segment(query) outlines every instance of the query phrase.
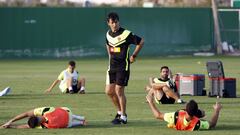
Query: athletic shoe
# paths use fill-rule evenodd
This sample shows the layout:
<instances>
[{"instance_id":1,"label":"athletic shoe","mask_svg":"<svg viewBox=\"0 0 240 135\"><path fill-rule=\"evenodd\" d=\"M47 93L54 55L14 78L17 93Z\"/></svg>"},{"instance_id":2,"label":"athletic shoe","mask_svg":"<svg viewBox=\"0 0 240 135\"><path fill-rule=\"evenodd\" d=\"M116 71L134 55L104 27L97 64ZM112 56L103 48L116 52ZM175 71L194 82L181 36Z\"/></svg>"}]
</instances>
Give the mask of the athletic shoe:
<instances>
[{"instance_id":1,"label":"athletic shoe","mask_svg":"<svg viewBox=\"0 0 240 135\"><path fill-rule=\"evenodd\" d=\"M121 119L123 118L121 116L120 119L121 123L126 124L127 124L127 115L126 113L125 119Z\"/></svg>"},{"instance_id":2,"label":"athletic shoe","mask_svg":"<svg viewBox=\"0 0 240 135\"><path fill-rule=\"evenodd\" d=\"M127 124L127 118L126 120L120 119L121 123L126 124Z\"/></svg>"},{"instance_id":3,"label":"athletic shoe","mask_svg":"<svg viewBox=\"0 0 240 135\"><path fill-rule=\"evenodd\" d=\"M119 119L114 119L110 122L114 125L116 125L121 124L121 120Z\"/></svg>"},{"instance_id":4,"label":"athletic shoe","mask_svg":"<svg viewBox=\"0 0 240 135\"><path fill-rule=\"evenodd\" d=\"M80 89L79 94L85 94L85 90L81 90Z\"/></svg>"},{"instance_id":5,"label":"athletic shoe","mask_svg":"<svg viewBox=\"0 0 240 135\"><path fill-rule=\"evenodd\" d=\"M120 116L122 115L116 114L115 118L110 122L115 125L117 124L121 124Z\"/></svg>"},{"instance_id":6,"label":"athletic shoe","mask_svg":"<svg viewBox=\"0 0 240 135\"><path fill-rule=\"evenodd\" d=\"M182 100L182 99L178 99L177 102L179 104L184 104L187 103Z\"/></svg>"},{"instance_id":7,"label":"athletic shoe","mask_svg":"<svg viewBox=\"0 0 240 135\"><path fill-rule=\"evenodd\" d=\"M73 90L69 90L70 95L71 94L74 94L74 91Z\"/></svg>"},{"instance_id":8,"label":"athletic shoe","mask_svg":"<svg viewBox=\"0 0 240 135\"><path fill-rule=\"evenodd\" d=\"M8 94L11 90L11 88L10 87L6 87L5 89L0 92L0 96L4 96Z\"/></svg>"}]
</instances>

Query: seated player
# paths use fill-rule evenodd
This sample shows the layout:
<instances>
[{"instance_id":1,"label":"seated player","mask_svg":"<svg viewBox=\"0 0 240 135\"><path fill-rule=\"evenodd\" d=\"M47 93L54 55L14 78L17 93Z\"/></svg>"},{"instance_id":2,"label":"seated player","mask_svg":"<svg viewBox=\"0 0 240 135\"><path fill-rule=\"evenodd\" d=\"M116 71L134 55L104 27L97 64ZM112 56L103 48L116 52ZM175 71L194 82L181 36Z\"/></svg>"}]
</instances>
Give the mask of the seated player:
<instances>
[{"instance_id":1,"label":"seated player","mask_svg":"<svg viewBox=\"0 0 240 135\"><path fill-rule=\"evenodd\" d=\"M59 87L62 93L68 93L72 94L74 93L85 94L85 78L79 78L79 74L75 69L76 65L75 61L69 61L67 69L63 70L58 77L46 91L46 92L50 92L55 86L57 84L60 82L60 83Z\"/></svg>"},{"instance_id":2,"label":"seated player","mask_svg":"<svg viewBox=\"0 0 240 135\"><path fill-rule=\"evenodd\" d=\"M83 116L79 116L72 114L71 110L69 108L65 107L40 107L42 108L37 108L18 115L12 119L8 121L8 122L1 126L1 128L69 128L73 127L86 125L86 121L84 117ZM13 123L17 121L25 118L29 116L28 123L29 124L25 124L17 125Z\"/></svg>"},{"instance_id":3,"label":"seated player","mask_svg":"<svg viewBox=\"0 0 240 135\"><path fill-rule=\"evenodd\" d=\"M148 93L152 93L157 104L161 104L159 103L166 104L173 104L176 102L182 104L180 103L184 103L184 102L176 92L176 88L175 83L174 84L169 76L171 75L169 68L166 66L162 66L160 70L160 78L149 78L149 85L146 86L145 89Z\"/></svg>"},{"instance_id":4,"label":"seated player","mask_svg":"<svg viewBox=\"0 0 240 135\"><path fill-rule=\"evenodd\" d=\"M152 94L148 94L146 97L146 98L151 109L156 119L158 119L166 121L168 124L167 126L170 128L174 128L177 130L184 130L188 131L201 130L214 128L216 126L220 111L222 107L220 103L216 102L216 104L212 107L214 108L214 112L212 117L210 121L208 121L200 119L200 118L204 116L203 111L202 111L198 109L198 105L194 100L190 100L186 105L186 107L184 110L180 110L175 112L165 113L160 112L155 105L153 101L154 99L152 98L154 98ZM199 112L201 112L200 116L199 113Z\"/></svg>"}]
</instances>

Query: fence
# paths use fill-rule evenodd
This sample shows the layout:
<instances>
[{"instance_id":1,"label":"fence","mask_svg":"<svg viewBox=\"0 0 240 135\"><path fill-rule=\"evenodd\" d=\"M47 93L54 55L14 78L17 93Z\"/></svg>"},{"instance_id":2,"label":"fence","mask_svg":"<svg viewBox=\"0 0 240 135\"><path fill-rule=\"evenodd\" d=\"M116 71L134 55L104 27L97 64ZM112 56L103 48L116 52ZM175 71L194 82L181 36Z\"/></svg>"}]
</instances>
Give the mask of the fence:
<instances>
[{"instance_id":1,"label":"fence","mask_svg":"<svg viewBox=\"0 0 240 135\"><path fill-rule=\"evenodd\" d=\"M145 39L145 45L140 55L145 56L177 55L188 54L201 51L209 51L213 50L213 22L210 8L0 8L0 58L24 58L28 57L33 58L52 58L75 57L99 57L107 55L105 47L105 34L108 29L105 18L109 12L114 11L118 12L120 16L120 22L122 27L126 28ZM231 35L230 39L235 36L237 35ZM237 41L236 45L239 45L239 41ZM231 41L235 42L235 38Z\"/></svg>"}]
</instances>

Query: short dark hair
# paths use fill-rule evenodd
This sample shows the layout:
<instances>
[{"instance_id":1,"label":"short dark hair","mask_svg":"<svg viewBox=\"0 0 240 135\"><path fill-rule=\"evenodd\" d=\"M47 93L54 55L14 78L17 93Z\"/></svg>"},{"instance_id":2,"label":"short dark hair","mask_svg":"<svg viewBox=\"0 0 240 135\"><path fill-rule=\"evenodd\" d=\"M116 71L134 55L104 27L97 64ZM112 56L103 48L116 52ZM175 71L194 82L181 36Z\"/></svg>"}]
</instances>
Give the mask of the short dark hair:
<instances>
[{"instance_id":1,"label":"short dark hair","mask_svg":"<svg viewBox=\"0 0 240 135\"><path fill-rule=\"evenodd\" d=\"M163 69L168 69L169 71L169 67L167 66L162 66L160 69L161 72Z\"/></svg>"},{"instance_id":2,"label":"short dark hair","mask_svg":"<svg viewBox=\"0 0 240 135\"><path fill-rule=\"evenodd\" d=\"M69 61L68 65L69 64L71 66L75 66L76 65L75 61L71 61L73 60Z\"/></svg>"},{"instance_id":3,"label":"short dark hair","mask_svg":"<svg viewBox=\"0 0 240 135\"><path fill-rule=\"evenodd\" d=\"M196 101L192 100L191 100L187 103L186 107L186 111L188 114L188 115L192 117L197 115L199 110L198 107L198 105Z\"/></svg>"},{"instance_id":4,"label":"short dark hair","mask_svg":"<svg viewBox=\"0 0 240 135\"><path fill-rule=\"evenodd\" d=\"M107 17L107 21L108 23L110 19L113 21L119 21L119 17L117 13L115 12L110 12Z\"/></svg>"},{"instance_id":5,"label":"short dark hair","mask_svg":"<svg viewBox=\"0 0 240 135\"><path fill-rule=\"evenodd\" d=\"M30 128L34 128L39 125L39 121L38 117L34 116L30 117L28 120L28 124Z\"/></svg>"},{"instance_id":6,"label":"short dark hair","mask_svg":"<svg viewBox=\"0 0 240 135\"><path fill-rule=\"evenodd\" d=\"M203 118L205 116L205 112L202 110L198 109L197 113L194 115L199 118Z\"/></svg>"}]
</instances>

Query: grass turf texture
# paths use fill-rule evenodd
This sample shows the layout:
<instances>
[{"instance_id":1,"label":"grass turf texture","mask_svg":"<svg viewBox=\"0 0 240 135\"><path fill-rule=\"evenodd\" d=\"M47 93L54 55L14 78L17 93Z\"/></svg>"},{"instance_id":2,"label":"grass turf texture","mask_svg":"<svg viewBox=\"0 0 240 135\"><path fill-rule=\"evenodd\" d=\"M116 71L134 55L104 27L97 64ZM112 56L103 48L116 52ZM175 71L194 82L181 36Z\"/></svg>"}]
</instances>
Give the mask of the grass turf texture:
<instances>
[{"instance_id":1,"label":"grass turf texture","mask_svg":"<svg viewBox=\"0 0 240 135\"><path fill-rule=\"evenodd\" d=\"M223 106L217 126L214 130L194 132L182 132L167 128L165 122L154 119L151 111L145 101L145 96L144 87L147 83L150 76L159 76L159 68L163 65L167 65L171 68L173 73L179 72L193 74L197 73L206 75L206 88L209 89L205 62L209 60L222 60L224 67L226 77L233 77L237 78L237 93L239 97L240 83L240 59L237 57L184 57L180 58L139 58L135 63L131 65L131 75L129 85L126 89L128 121L128 125L111 125L110 121L115 115L116 111L112 104L104 92L105 84L105 76L108 62L107 59L76 59L77 65L76 69L80 72L80 76L85 76L87 80L87 94L83 95L77 95L61 94L57 86L53 90L51 94L44 94L44 92L57 77L60 72L66 68L67 60L0 60L0 90L9 85L12 89L11 95L0 97L0 124L2 124L14 116L20 113L36 107L47 106L66 106L72 109L73 113L85 116L90 124L86 127L67 129L44 130L34 129L24 129L20 130L8 129L0 129L0 135L9 135L11 134L26 135L46 134L51 135L55 134L62 135L82 134L111 135L124 135L128 134L145 135L149 134L153 135L158 134L191 134L212 135L239 134L240 130L239 120L240 104L240 98L228 98L220 99ZM206 96L185 96L181 97L186 101L190 99L194 99L199 103L199 107L205 110L207 115L206 119L210 119L213 110L212 106L215 102L217 98L209 98ZM162 112L169 112L184 108L184 105L173 104L175 105L157 105ZM24 120L17 123L24 123Z\"/></svg>"}]
</instances>

